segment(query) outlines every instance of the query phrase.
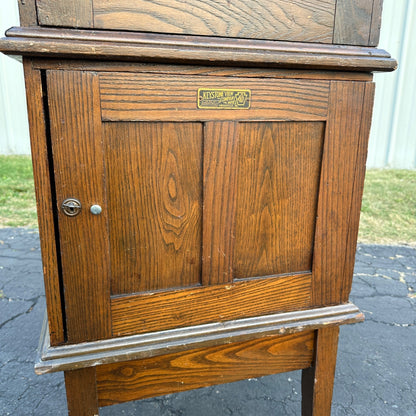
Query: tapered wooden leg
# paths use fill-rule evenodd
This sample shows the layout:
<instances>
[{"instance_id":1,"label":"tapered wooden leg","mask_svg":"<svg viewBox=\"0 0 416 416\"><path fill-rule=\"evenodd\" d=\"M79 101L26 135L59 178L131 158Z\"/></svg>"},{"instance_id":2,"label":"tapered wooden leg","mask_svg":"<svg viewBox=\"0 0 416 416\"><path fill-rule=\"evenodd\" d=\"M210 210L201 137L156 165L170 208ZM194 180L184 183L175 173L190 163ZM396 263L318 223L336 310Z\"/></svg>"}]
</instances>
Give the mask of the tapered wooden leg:
<instances>
[{"instance_id":1,"label":"tapered wooden leg","mask_svg":"<svg viewBox=\"0 0 416 416\"><path fill-rule=\"evenodd\" d=\"M96 384L96 371L94 367L69 371L65 371L65 382L69 416L95 416L99 414L98 402Z\"/></svg>"},{"instance_id":2,"label":"tapered wooden leg","mask_svg":"<svg viewBox=\"0 0 416 416\"><path fill-rule=\"evenodd\" d=\"M325 328L317 330L316 338L315 357L313 366L302 371L302 416L330 416L335 372L338 342L339 326L335 327Z\"/></svg>"}]
</instances>

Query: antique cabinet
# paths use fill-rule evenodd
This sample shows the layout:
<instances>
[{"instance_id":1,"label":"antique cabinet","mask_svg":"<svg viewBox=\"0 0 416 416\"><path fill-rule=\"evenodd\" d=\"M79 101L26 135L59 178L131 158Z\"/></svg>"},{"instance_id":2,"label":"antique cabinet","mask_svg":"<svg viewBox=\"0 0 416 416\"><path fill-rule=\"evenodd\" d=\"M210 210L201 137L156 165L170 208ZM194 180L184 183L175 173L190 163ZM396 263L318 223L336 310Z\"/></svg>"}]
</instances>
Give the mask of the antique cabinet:
<instances>
[{"instance_id":1,"label":"antique cabinet","mask_svg":"<svg viewBox=\"0 0 416 416\"><path fill-rule=\"evenodd\" d=\"M21 27L9 29L0 45L2 52L23 56L48 313L36 372L64 371L70 415L96 415L100 406L291 370L302 370L302 415L330 415L339 326L364 319L359 310L349 302L374 90L372 71L392 71L397 63L384 51L376 49L381 15L381 0L295 0L182 1L20 0Z\"/></svg>"}]
</instances>

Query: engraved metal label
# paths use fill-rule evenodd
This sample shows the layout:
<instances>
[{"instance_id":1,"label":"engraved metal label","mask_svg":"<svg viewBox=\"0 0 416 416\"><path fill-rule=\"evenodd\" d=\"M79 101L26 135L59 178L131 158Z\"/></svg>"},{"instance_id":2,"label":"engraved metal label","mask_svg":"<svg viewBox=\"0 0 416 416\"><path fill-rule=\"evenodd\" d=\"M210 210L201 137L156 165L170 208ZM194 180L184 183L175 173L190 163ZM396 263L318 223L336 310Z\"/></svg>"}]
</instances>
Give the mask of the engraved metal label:
<instances>
[{"instance_id":1,"label":"engraved metal label","mask_svg":"<svg viewBox=\"0 0 416 416\"><path fill-rule=\"evenodd\" d=\"M251 90L222 89L218 89L198 88L198 100L197 104L199 109L249 109L251 102Z\"/></svg>"}]
</instances>

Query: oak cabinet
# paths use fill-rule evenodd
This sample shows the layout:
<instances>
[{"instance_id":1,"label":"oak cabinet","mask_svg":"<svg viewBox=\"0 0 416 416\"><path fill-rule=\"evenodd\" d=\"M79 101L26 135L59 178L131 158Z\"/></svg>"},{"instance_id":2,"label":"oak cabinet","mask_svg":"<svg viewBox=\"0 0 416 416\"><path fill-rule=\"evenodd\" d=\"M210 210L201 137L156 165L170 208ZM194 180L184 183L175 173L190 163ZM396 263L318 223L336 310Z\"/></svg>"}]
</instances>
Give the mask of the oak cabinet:
<instances>
[{"instance_id":1,"label":"oak cabinet","mask_svg":"<svg viewBox=\"0 0 416 416\"><path fill-rule=\"evenodd\" d=\"M351 285L374 90L371 71L395 69L395 61L385 52L375 48L381 6L377 0L368 11L359 1L275 2L268 16L268 2L240 1L227 8L218 0L218 14L205 2L188 0L189 11L178 1L168 7L161 2L36 1L21 3L22 28L10 29L0 45L2 52L24 55L25 73L48 313L37 372L64 371L70 415L96 415L100 406L286 371L302 369L302 415L330 415L339 325L363 320L363 315L348 300ZM283 26L288 15L298 17L291 26ZM160 33L147 33L157 20ZM346 22L360 31L345 31Z\"/></svg>"}]
</instances>

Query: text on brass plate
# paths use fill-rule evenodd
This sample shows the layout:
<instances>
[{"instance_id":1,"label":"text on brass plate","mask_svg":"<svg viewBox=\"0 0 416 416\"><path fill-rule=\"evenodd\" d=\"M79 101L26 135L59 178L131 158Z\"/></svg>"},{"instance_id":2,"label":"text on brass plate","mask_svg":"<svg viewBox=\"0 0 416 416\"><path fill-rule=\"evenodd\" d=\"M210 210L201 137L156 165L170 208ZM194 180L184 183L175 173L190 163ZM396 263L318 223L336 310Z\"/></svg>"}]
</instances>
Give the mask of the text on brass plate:
<instances>
[{"instance_id":1,"label":"text on brass plate","mask_svg":"<svg viewBox=\"0 0 416 416\"><path fill-rule=\"evenodd\" d=\"M197 106L201 109L249 109L251 102L251 90L223 89L217 89L199 88L198 93Z\"/></svg>"}]
</instances>

